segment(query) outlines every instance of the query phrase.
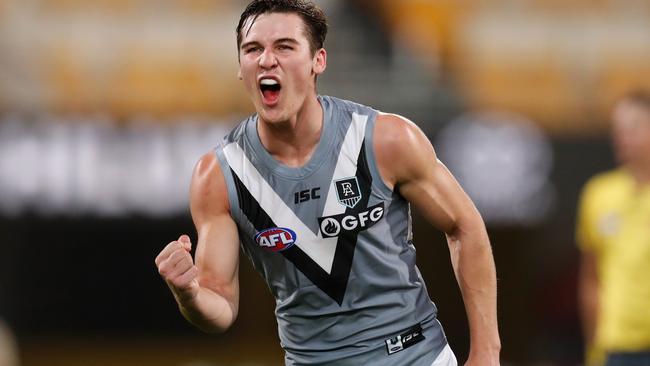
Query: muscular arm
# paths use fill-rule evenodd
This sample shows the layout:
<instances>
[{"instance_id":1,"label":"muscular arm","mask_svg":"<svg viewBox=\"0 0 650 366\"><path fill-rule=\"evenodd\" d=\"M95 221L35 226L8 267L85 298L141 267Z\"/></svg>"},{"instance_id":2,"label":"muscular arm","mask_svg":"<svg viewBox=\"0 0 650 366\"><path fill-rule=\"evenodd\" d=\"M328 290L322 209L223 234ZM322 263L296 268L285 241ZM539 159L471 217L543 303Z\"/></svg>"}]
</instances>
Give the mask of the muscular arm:
<instances>
[{"instance_id":1,"label":"muscular arm","mask_svg":"<svg viewBox=\"0 0 650 366\"><path fill-rule=\"evenodd\" d=\"M236 225L230 216L225 181L214 152L210 152L202 157L198 163L193 174L190 192L190 206L192 217L198 233L198 241L194 262L189 253L191 245L187 236L183 235L176 241L172 242L161 252L156 261L160 273L169 286L185 319L206 332L221 332L229 328L237 316L239 296L238 274L239 258L239 241Z\"/></svg>"},{"instance_id":2,"label":"muscular arm","mask_svg":"<svg viewBox=\"0 0 650 366\"><path fill-rule=\"evenodd\" d=\"M452 264L463 298L469 323L471 347L467 364L495 365L499 363L500 340L498 333L496 314L496 273L488 237L481 217L473 204L444 165L436 157L434 150L426 137L415 125L399 116L391 115L380 115L377 119L374 142L374 146L381 175L387 185L396 189L404 197L433 225L445 233L450 251Z\"/></svg>"}]
</instances>

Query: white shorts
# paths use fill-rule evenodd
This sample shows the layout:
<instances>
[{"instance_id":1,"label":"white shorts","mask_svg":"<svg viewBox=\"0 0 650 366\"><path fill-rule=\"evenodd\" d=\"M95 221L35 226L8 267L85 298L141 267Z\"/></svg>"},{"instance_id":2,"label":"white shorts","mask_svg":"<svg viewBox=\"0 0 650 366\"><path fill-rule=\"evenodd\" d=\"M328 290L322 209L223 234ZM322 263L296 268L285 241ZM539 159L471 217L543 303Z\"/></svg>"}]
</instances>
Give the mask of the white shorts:
<instances>
[{"instance_id":1,"label":"white shorts","mask_svg":"<svg viewBox=\"0 0 650 366\"><path fill-rule=\"evenodd\" d=\"M431 365L432 366L457 366L457 360L454 354L449 345L446 345Z\"/></svg>"}]
</instances>

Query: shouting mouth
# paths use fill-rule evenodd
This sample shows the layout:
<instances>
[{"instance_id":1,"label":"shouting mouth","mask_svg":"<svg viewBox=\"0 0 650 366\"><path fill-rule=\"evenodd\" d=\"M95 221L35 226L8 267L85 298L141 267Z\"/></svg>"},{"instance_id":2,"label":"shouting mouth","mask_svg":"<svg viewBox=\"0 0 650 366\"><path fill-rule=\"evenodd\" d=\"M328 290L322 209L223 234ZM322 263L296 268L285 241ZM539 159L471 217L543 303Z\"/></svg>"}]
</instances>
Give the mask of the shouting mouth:
<instances>
[{"instance_id":1,"label":"shouting mouth","mask_svg":"<svg viewBox=\"0 0 650 366\"><path fill-rule=\"evenodd\" d=\"M260 81L259 85L262 96L263 102L265 105L270 106L276 105L280 97L281 85L277 79L268 77L263 77Z\"/></svg>"}]
</instances>

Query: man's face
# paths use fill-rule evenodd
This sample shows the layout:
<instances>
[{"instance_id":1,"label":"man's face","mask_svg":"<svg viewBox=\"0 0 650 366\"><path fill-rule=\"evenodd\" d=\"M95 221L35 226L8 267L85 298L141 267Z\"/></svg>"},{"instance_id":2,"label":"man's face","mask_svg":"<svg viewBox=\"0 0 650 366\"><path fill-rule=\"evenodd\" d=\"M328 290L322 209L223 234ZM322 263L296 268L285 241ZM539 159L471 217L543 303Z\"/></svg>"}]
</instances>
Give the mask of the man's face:
<instances>
[{"instance_id":1,"label":"man's face","mask_svg":"<svg viewBox=\"0 0 650 366\"><path fill-rule=\"evenodd\" d=\"M240 61L239 76L243 81L256 110L262 119L270 123L286 121L298 113L302 107L307 97L315 95L315 76L323 72L326 64L326 54L324 48L312 54L302 18L295 13L268 13L258 16L251 28L249 19L242 29L242 40L239 52Z\"/></svg>"},{"instance_id":2,"label":"man's face","mask_svg":"<svg viewBox=\"0 0 650 366\"><path fill-rule=\"evenodd\" d=\"M628 101L622 101L615 107L613 115L613 133L614 145L617 158L621 164L631 165L635 166L641 164L650 164L650 110L636 103Z\"/></svg>"}]
</instances>

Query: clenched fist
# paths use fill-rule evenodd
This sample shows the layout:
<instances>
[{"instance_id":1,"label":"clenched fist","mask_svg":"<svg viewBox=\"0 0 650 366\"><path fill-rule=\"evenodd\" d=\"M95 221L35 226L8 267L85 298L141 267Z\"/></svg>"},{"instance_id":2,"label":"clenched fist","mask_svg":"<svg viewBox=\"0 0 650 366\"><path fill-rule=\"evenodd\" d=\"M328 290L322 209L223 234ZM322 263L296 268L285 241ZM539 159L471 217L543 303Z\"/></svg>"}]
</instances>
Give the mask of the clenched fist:
<instances>
[{"instance_id":1,"label":"clenched fist","mask_svg":"<svg viewBox=\"0 0 650 366\"><path fill-rule=\"evenodd\" d=\"M186 235L181 235L177 241L170 242L160 253L155 260L156 265L161 276L167 283L178 300L184 301L194 299L199 292L198 273L198 269L195 265L190 252L191 248L190 238Z\"/></svg>"}]
</instances>

